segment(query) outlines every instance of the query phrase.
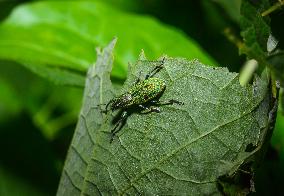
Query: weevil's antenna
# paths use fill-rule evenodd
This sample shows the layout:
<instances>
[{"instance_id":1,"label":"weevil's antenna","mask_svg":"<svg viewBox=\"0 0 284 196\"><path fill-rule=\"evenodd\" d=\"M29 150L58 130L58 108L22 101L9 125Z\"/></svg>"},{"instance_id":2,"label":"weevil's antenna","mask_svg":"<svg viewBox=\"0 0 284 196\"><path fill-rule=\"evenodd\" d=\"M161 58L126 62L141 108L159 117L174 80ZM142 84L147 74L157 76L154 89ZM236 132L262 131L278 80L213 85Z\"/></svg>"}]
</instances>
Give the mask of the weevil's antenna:
<instances>
[{"instance_id":1,"label":"weevil's antenna","mask_svg":"<svg viewBox=\"0 0 284 196\"><path fill-rule=\"evenodd\" d=\"M98 104L96 106L106 105L108 104Z\"/></svg>"},{"instance_id":2,"label":"weevil's antenna","mask_svg":"<svg viewBox=\"0 0 284 196\"><path fill-rule=\"evenodd\" d=\"M151 78L152 77L162 69L164 65L166 59L164 56L163 59L160 61L158 61L162 63L154 67L154 69L153 69L146 75L145 79Z\"/></svg>"}]
</instances>

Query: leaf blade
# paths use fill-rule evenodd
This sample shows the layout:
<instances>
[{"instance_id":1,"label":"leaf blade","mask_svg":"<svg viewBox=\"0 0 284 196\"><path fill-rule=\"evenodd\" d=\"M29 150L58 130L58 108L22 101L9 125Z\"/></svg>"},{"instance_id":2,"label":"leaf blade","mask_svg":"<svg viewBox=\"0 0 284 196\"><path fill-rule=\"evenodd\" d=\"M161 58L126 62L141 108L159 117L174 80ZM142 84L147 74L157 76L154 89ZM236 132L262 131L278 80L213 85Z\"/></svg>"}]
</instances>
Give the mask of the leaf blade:
<instances>
[{"instance_id":1,"label":"leaf blade","mask_svg":"<svg viewBox=\"0 0 284 196\"><path fill-rule=\"evenodd\" d=\"M63 69L83 72L95 61L94 48L100 45L106 45L115 35L120 39L116 52L116 67L114 65L113 76L120 78L125 78L127 67L125 62L134 61L142 47L149 54L151 58L156 58L161 55L166 51L169 55L176 56L183 56L189 58L198 58L209 64L215 64L214 60L208 55L192 40L183 33L172 27L164 25L151 17L141 16L120 11L101 2L73 2L57 1L55 2L39 2L27 4L20 6L12 12L11 16L0 26L0 58L16 61L20 63L30 62L34 66L42 66L51 65ZM107 27L111 24L111 29Z\"/></svg>"},{"instance_id":2,"label":"leaf blade","mask_svg":"<svg viewBox=\"0 0 284 196\"><path fill-rule=\"evenodd\" d=\"M267 81L257 78L253 86L241 87L238 80L238 74L230 72L225 68L214 69L203 65L197 61L187 61L179 58L173 59L167 57L164 70L156 76L166 80L167 89L161 98L162 100L177 99L185 103L185 106L167 106L161 107L161 113L142 115L135 113L131 115L113 143L109 144L109 137L107 133L111 128L110 122L103 124L95 136L94 151L85 178L83 194L90 194L97 190L102 194L116 194L120 195L129 194L188 194L192 193L201 195L208 194L220 194L217 185L219 177L236 172L248 158L255 155L256 151L248 152L246 150L248 145L261 146L262 135L267 131L269 107ZM130 69L129 77L122 92L127 91L131 86L142 69L144 74L152 68L141 60ZM254 88L259 89L254 92Z\"/></svg>"}]
</instances>

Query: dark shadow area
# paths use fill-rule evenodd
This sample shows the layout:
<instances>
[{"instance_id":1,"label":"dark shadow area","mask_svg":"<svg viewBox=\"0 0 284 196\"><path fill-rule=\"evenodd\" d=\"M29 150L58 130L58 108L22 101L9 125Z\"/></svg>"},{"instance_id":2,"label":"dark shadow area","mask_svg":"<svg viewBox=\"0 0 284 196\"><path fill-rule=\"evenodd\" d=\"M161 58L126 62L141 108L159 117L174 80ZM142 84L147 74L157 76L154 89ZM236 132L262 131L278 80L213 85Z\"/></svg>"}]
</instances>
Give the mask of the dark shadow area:
<instances>
[{"instance_id":1,"label":"dark shadow area","mask_svg":"<svg viewBox=\"0 0 284 196\"><path fill-rule=\"evenodd\" d=\"M250 191L254 191L253 174L252 176L251 169L252 164L253 163L249 162L240 166L240 168L231 176L226 175L224 176L219 177L218 182L217 184L218 188L223 195L235 195L236 192L240 195L245 195L249 193Z\"/></svg>"},{"instance_id":2,"label":"dark shadow area","mask_svg":"<svg viewBox=\"0 0 284 196\"><path fill-rule=\"evenodd\" d=\"M284 30L283 26L284 16L283 8L278 10L270 14L271 20L271 28L273 36L279 41L277 47L278 48L283 50L284 48Z\"/></svg>"},{"instance_id":3,"label":"dark shadow area","mask_svg":"<svg viewBox=\"0 0 284 196\"><path fill-rule=\"evenodd\" d=\"M245 151L246 152L251 152L256 149L257 146L252 144L253 143L251 143L247 145Z\"/></svg>"},{"instance_id":4,"label":"dark shadow area","mask_svg":"<svg viewBox=\"0 0 284 196\"><path fill-rule=\"evenodd\" d=\"M177 1L165 0L157 0L155 1L143 1L142 7L139 12L150 14L156 17L165 23L178 28L182 30L204 48L219 64L219 66L228 67L232 71L238 71L245 59L245 56L239 56L238 48L225 37L224 30L229 27L237 37L241 33L238 24L234 23L226 13L226 11L217 4L212 1L195 1L181 0Z\"/></svg>"},{"instance_id":5,"label":"dark shadow area","mask_svg":"<svg viewBox=\"0 0 284 196\"><path fill-rule=\"evenodd\" d=\"M283 162L281 163L279 156L277 151L270 146L266 154L265 159L257 170L256 172L255 179L255 187L256 191L254 194L250 194L256 196L261 195L265 196L268 195L272 195L276 196L279 195L283 195L283 179L284 173L283 166Z\"/></svg>"},{"instance_id":6,"label":"dark shadow area","mask_svg":"<svg viewBox=\"0 0 284 196\"><path fill-rule=\"evenodd\" d=\"M60 169L57 165L59 160L55 153L51 150L52 148L50 143L42 136L40 131L35 128L32 123L27 114L24 113L17 118L16 118L11 121L4 124L0 124L0 143L1 165L4 169L9 171L19 177L29 182L37 187L45 193L47 193L51 195L55 195L59 180L60 174ZM65 152L66 155L66 146L62 146ZM65 138L63 139L69 143Z\"/></svg>"}]
</instances>

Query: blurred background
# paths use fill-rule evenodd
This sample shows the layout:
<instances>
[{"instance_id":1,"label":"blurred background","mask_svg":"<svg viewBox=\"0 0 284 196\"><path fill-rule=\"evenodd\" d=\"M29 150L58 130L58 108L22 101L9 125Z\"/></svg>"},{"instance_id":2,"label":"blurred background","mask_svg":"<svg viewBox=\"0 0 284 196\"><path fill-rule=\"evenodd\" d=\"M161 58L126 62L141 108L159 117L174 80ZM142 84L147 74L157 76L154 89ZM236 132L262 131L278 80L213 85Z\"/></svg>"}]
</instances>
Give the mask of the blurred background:
<instances>
[{"instance_id":1,"label":"blurred background","mask_svg":"<svg viewBox=\"0 0 284 196\"><path fill-rule=\"evenodd\" d=\"M33 60L39 53L28 53L25 45L19 46L20 41L6 46L8 40L19 36L21 41L25 40L42 44L52 43L54 34L50 31L49 26L43 27L38 26L34 27L32 21L39 15L43 21L55 17L54 21L61 20L64 16L67 21L70 13L60 15L53 11L53 7L58 10L55 4L45 7L45 3L32 6L40 1L18 0L0 0L0 22L9 21L0 29L0 170L0 195L54 195L56 192L65 158L74 131L82 100L84 78L88 63L95 61L95 46L105 46L114 36L118 37L118 60L112 79L117 86L122 85L126 75L127 62L135 60L142 48L150 58L157 58L161 54L177 55L191 58L187 54L200 58L208 64L228 67L230 71L239 72L246 59L245 55L239 55L239 50L234 40L241 40L240 33L240 10L241 0L202 0L198 1L190 0L93 0L103 11L98 8L95 19L82 17L82 21L101 22L96 20L110 20L108 27L102 24L94 27L95 39L100 41L86 49L90 50L87 65L77 68L74 58L73 66L67 67L63 66L58 68L58 74L66 73L66 77L76 79L72 80L57 81L49 73L51 66L47 66L47 70L39 70L31 65L37 64ZM280 106L271 143L264 161L257 172L256 185L257 195L276 195L281 193L284 176L284 117ZM122 26L119 34L116 30L116 26L112 22L112 16L122 15L127 21L137 17L138 22L144 20L146 24L150 20L161 26L161 31L175 32L182 38L175 44L167 45L168 49L162 44L167 44L167 35L160 41L147 39L148 34L143 32L150 30L144 28L131 30L131 24L127 29ZM275 37L279 42L278 47L283 49L284 39L284 12L280 9L270 14L271 21L270 26ZM74 42L65 44L73 44L83 48L86 44L75 37L71 39L69 33L63 32L62 36ZM134 37L135 42L126 43L131 34L142 34L139 38ZM189 50L181 44L184 40L189 40ZM45 32L45 37L37 37L38 33ZM68 8L70 1L62 1ZM41 62L46 65L57 61ZM129 52L124 48L130 48L135 52ZM71 62L58 61L65 65ZM151 29L152 34L159 30ZM3 37L7 38L5 42L1 41ZM77 54L85 54L83 50ZM47 55L45 59L53 59ZM38 10L43 9L44 14ZM198 52L194 52L196 46ZM104 37L106 31L108 36ZM84 30L83 25L80 30ZM76 11L80 14L80 10Z\"/></svg>"}]
</instances>

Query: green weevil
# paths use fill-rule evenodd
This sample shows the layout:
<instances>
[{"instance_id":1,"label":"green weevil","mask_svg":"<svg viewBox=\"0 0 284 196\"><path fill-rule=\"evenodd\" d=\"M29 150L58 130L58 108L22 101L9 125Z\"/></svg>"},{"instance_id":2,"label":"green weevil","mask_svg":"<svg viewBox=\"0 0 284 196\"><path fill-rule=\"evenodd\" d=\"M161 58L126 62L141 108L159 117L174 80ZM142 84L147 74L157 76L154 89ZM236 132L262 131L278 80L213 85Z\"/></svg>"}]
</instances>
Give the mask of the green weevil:
<instances>
[{"instance_id":1,"label":"green weevil","mask_svg":"<svg viewBox=\"0 0 284 196\"><path fill-rule=\"evenodd\" d=\"M119 109L123 110L122 111L121 115L115 124L114 128L111 131L112 134L110 143L112 142L115 135L122 127L118 128L120 124L121 126L125 122L130 113L130 110L136 109L140 109L143 111L149 111L146 113L155 112L159 113L160 111L159 107L154 107L154 105L162 105L177 104L182 105L185 103L172 99L163 103L159 99L165 90L166 88L166 84L164 80L153 76L160 71L164 67L165 59L164 57L160 64L154 67L154 69L149 72L146 76L144 80L137 79L133 86L126 92L110 100L106 105L105 110L101 111L106 114L109 110L114 111Z\"/></svg>"}]
</instances>

